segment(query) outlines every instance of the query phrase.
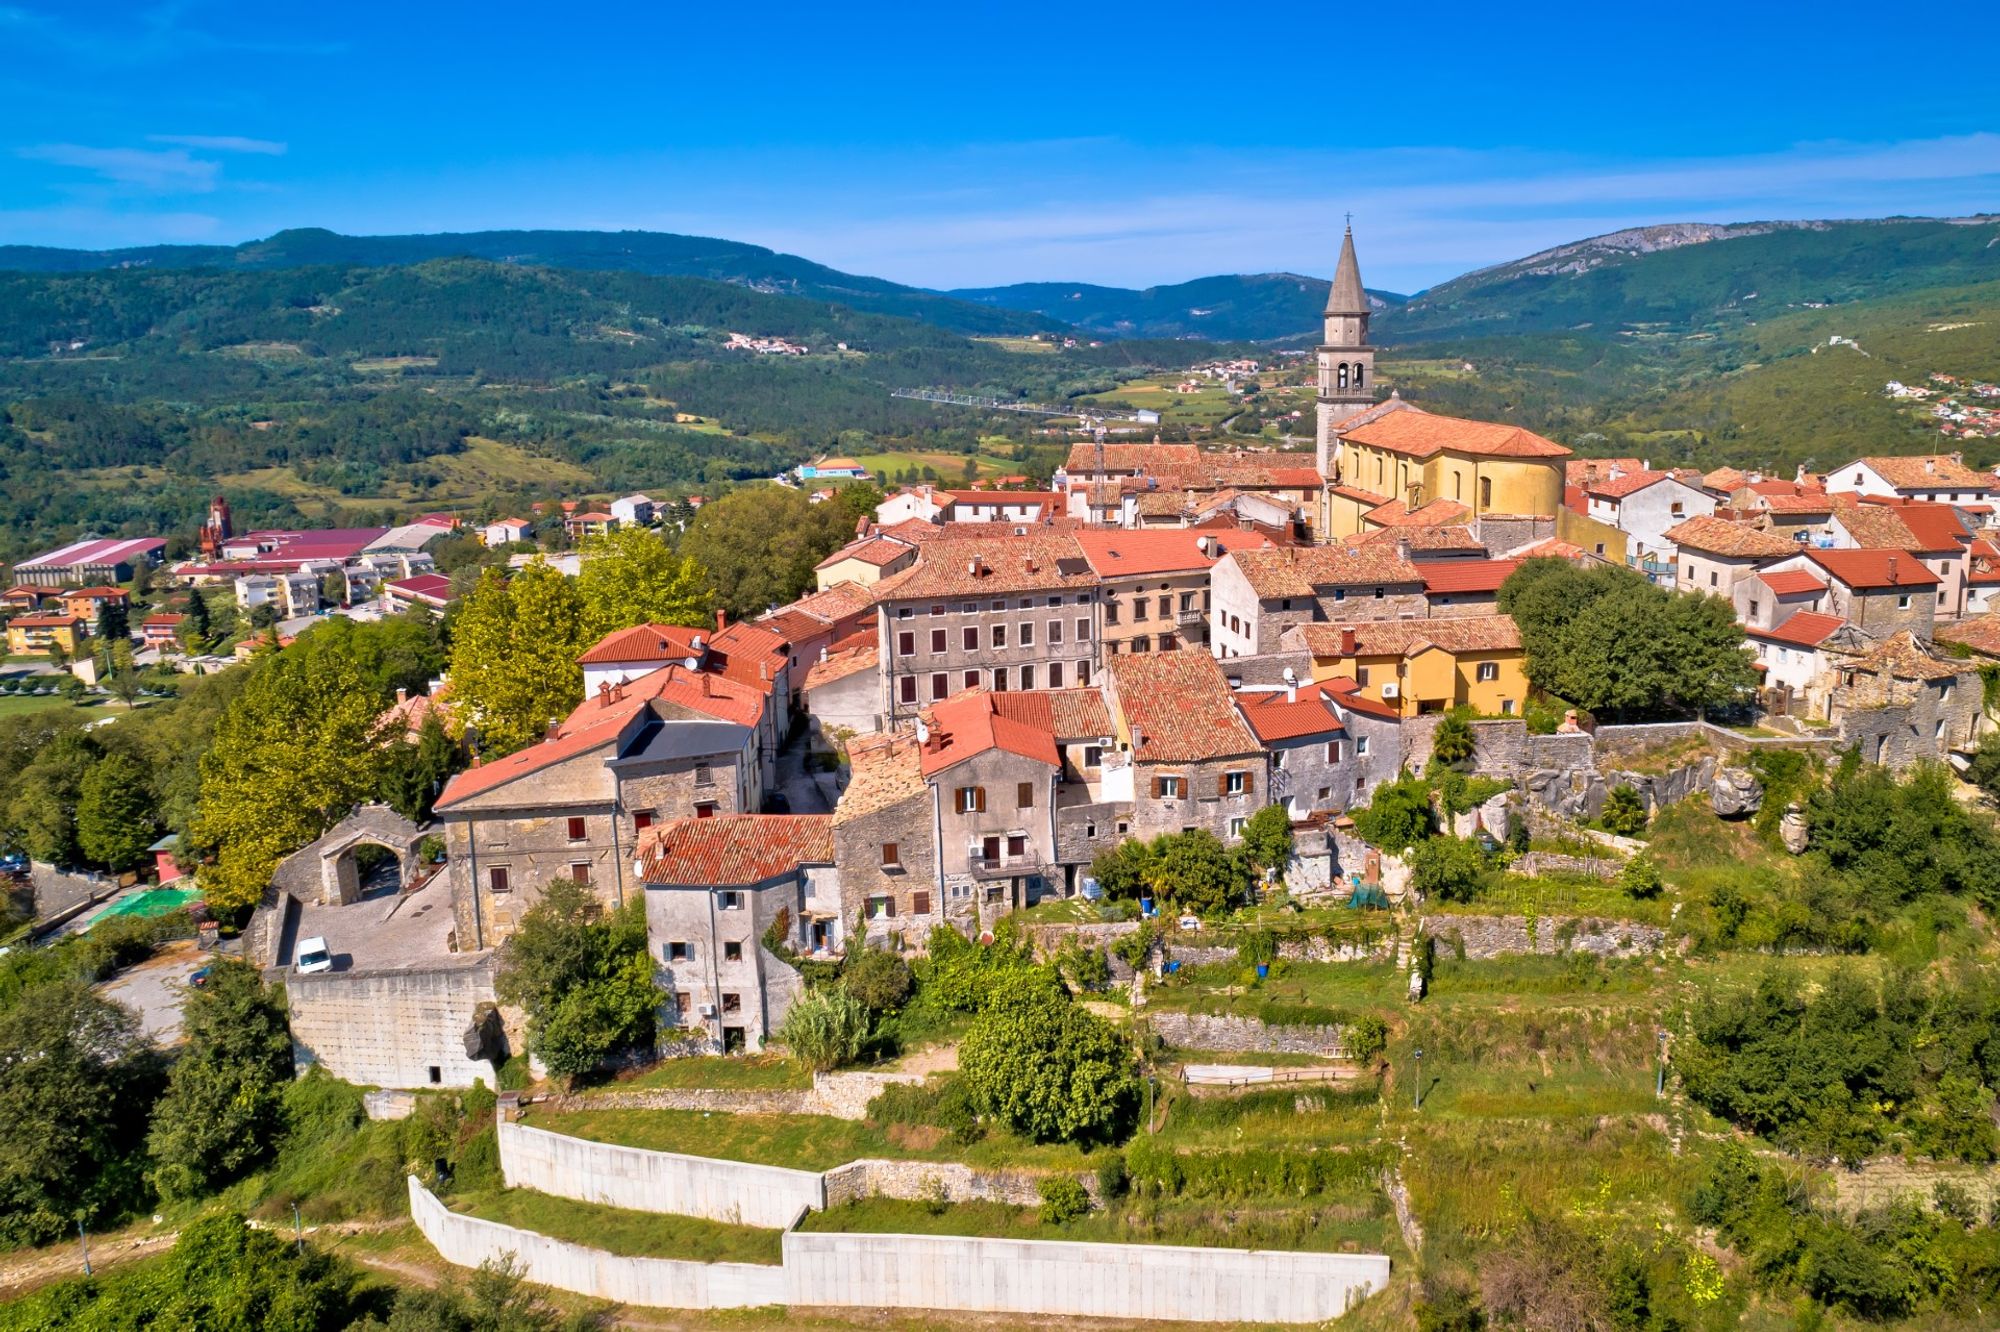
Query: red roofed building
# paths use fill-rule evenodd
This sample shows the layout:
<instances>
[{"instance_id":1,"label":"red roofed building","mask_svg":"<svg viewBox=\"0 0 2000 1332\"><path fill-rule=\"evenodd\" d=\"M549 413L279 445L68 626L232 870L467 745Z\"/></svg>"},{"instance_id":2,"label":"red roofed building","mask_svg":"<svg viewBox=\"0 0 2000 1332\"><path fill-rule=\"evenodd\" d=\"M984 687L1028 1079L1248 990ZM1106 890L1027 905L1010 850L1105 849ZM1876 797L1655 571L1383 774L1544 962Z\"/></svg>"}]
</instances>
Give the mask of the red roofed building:
<instances>
[{"instance_id":1,"label":"red roofed building","mask_svg":"<svg viewBox=\"0 0 2000 1332\"><path fill-rule=\"evenodd\" d=\"M672 821L646 830L635 848L635 869L644 891L649 952L660 966L659 983L674 997L667 1016L683 1042L708 1053L760 1051L805 986L798 970L765 947L767 931L781 929L785 946L796 952L834 956L844 947L831 815L738 815Z\"/></svg>"},{"instance_id":2,"label":"red roofed building","mask_svg":"<svg viewBox=\"0 0 2000 1332\"><path fill-rule=\"evenodd\" d=\"M1500 587L1520 566L1520 559L1467 560L1431 562L1421 565L1430 617L1494 614L1497 609L1497 594Z\"/></svg>"},{"instance_id":3,"label":"red roofed building","mask_svg":"<svg viewBox=\"0 0 2000 1332\"><path fill-rule=\"evenodd\" d=\"M1270 799L1284 802L1294 822L1367 804L1376 785L1395 778L1401 761L1400 722L1392 710L1376 705L1357 707L1352 695L1334 689L1332 682L1292 681L1284 688L1241 691L1234 696L1244 718L1270 756Z\"/></svg>"},{"instance_id":4,"label":"red roofed building","mask_svg":"<svg viewBox=\"0 0 2000 1332\"><path fill-rule=\"evenodd\" d=\"M1359 487L1415 510L1441 499L1464 505L1473 517L1496 514L1556 517L1563 506L1566 461L1573 455L1569 449L1523 428L1502 423L1479 422L1430 413L1397 399L1325 426L1318 465L1332 487ZM1358 516L1349 507L1329 501L1320 530L1334 537L1350 535L1349 522Z\"/></svg>"},{"instance_id":5,"label":"red roofed building","mask_svg":"<svg viewBox=\"0 0 2000 1332\"><path fill-rule=\"evenodd\" d=\"M1271 541L1259 532L1222 529L1091 530L1078 533L1074 539L1100 581L1101 647L1106 657L1128 652L1171 651L1185 644L1206 648L1210 641L1210 569L1231 551L1272 549Z\"/></svg>"},{"instance_id":6,"label":"red roofed building","mask_svg":"<svg viewBox=\"0 0 2000 1332\"><path fill-rule=\"evenodd\" d=\"M1120 746L1132 764L1133 836L1148 837L1189 827L1203 827L1229 842L1240 838L1246 819L1268 800L1268 767L1262 744L1244 720L1219 664L1208 653L1186 648L1178 652L1120 656L1107 663L1106 699Z\"/></svg>"},{"instance_id":7,"label":"red roofed building","mask_svg":"<svg viewBox=\"0 0 2000 1332\"><path fill-rule=\"evenodd\" d=\"M1991 505L2000 494L1993 474L1965 466L1961 453L1944 455L1863 457L1827 473L1826 486L1829 491L1904 498L1937 503Z\"/></svg>"},{"instance_id":8,"label":"red roofed building","mask_svg":"<svg viewBox=\"0 0 2000 1332\"><path fill-rule=\"evenodd\" d=\"M434 573L417 575L407 578L383 583L383 597L388 611L393 614L420 608L434 614L442 614L454 599L451 580L448 576Z\"/></svg>"},{"instance_id":9,"label":"red roofed building","mask_svg":"<svg viewBox=\"0 0 2000 1332\"><path fill-rule=\"evenodd\" d=\"M177 647L177 627L188 617L178 613L162 613L146 617L140 624L140 634L142 646L156 649Z\"/></svg>"},{"instance_id":10,"label":"red roofed building","mask_svg":"<svg viewBox=\"0 0 2000 1332\"><path fill-rule=\"evenodd\" d=\"M477 764L448 781L434 808L445 826L457 935L462 949L490 948L505 939L551 878L566 877L592 884L608 902L617 903L631 888L631 852L640 831L669 819L755 812L765 790L758 737L767 711L766 695L752 687L676 664L623 684L604 682L539 744Z\"/></svg>"},{"instance_id":11,"label":"red roofed building","mask_svg":"<svg viewBox=\"0 0 2000 1332\"><path fill-rule=\"evenodd\" d=\"M1746 637L1755 653L1765 689L1788 691L1782 705L1784 711L1811 714L1819 709L1810 701L1823 693L1829 657L1822 649L1829 639L1849 628L1841 618L1809 610L1797 610L1775 626L1747 626Z\"/></svg>"},{"instance_id":12,"label":"red roofed building","mask_svg":"<svg viewBox=\"0 0 2000 1332\"><path fill-rule=\"evenodd\" d=\"M1782 574L1803 572L1827 584L1825 592L1813 599L1813 608L1850 622L1856 629L1878 638L1906 629L1929 639L1934 625L1944 582L1916 556L1906 551L1888 549L1812 549L1771 564L1764 572Z\"/></svg>"},{"instance_id":13,"label":"red roofed building","mask_svg":"<svg viewBox=\"0 0 2000 1332\"><path fill-rule=\"evenodd\" d=\"M1415 535L1453 531L1452 528L1383 529L1377 536L1340 545L1231 552L1212 569L1211 641L1223 658L1274 653L1284 632L1298 624L1335 619L1390 618L1425 615L1424 574L1412 560Z\"/></svg>"}]
</instances>

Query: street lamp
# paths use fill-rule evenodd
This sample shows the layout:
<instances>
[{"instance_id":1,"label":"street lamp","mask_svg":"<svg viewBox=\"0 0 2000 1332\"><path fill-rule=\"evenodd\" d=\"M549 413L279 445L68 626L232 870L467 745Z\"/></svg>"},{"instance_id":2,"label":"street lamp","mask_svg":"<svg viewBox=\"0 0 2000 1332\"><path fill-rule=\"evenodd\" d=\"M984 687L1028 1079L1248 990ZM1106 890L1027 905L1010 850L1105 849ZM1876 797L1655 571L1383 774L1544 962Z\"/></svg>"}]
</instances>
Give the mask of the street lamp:
<instances>
[{"instance_id":1,"label":"street lamp","mask_svg":"<svg viewBox=\"0 0 2000 1332\"><path fill-rule=\"evenodd\" d=\"M1414 1049L1415 1071L1413 1093L1413 1109L1417 1111L1421 1110L1422 1086L1421 1061L1423 1052L1420 1047Z\"/></svg>"},{"instance_id":2,"label":"street lamp","mask_svg":"<svg viewBox=\"0 0 2000 1332\"><path fill-rule=\"evenodd\" d=\"M1664 1080L1666 1049L1669 1034L1667 1030L1663 1029L1658 1031L1659 1057L1656 1082L1656 1099L1663 1098L1664 1094Z\"/></svg>"}]
</instances>

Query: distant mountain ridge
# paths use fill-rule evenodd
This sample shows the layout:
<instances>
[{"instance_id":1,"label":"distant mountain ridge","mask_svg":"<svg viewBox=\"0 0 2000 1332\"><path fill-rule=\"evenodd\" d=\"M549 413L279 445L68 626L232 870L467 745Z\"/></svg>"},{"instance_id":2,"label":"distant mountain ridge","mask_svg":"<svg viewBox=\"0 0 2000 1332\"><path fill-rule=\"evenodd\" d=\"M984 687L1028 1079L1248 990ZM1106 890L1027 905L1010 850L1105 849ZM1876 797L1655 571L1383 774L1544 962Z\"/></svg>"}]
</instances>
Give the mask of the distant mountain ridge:
<instances>
[{"instance_id":1,"label":"distant mountain ridge","mask_svg":"<svg viewBox=\"0 0 2000 1332\"><path fill-rule=\"evenodd\" d=\"M1026 334L1063 331L1064 325L1031 313L980 305L882 279L846 273L803 258L744 243L669 233L529 230L351 237L317 227L282 231L266 239L235 245L167 245L96 251L0 245L0 270L63 273L129 268L261 270L324 266L406 266L439 259L462 258L581 271L627 271L656 276L696 277L733 283L764 292L839 303L864 312L915 318L964 334Z\"/></svg>"},{"instance_id":2,"label":"distant mountain ridge","mask_svg":"<svg viewBox=\"0 0 2000 1332\"><path fill-rule=\"evenodd\" d=\"M1281 339L1307 335L1318 327L1331 282L1327 279L1283 272L1241 275L1219 275L1138 290L1081 283L1038 282L995 287L951 289L944 294L971 302L1039 314L1092 332L1115 337L1179 338L1196 337L1220 341ZM1378 311L1390 309L1407 298L1393 292L1369 291Z\"/></svg>"}]
</instances>

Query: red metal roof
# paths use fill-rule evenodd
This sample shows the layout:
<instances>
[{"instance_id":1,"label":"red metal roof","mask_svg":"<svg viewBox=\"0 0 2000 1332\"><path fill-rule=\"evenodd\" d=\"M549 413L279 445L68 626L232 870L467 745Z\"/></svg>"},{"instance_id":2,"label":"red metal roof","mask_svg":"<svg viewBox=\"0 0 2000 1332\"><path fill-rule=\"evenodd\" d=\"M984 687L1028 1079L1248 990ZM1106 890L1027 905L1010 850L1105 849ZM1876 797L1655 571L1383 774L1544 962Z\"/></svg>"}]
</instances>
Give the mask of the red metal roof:
<instances>
[{"instance_id":1,"label":"red metal roof","mask_svg":"<svg viewBox=\"0 0 2000 1332\"><path fill-rule=\"evenodd\" d=\"M751 886L792 873L805 865L827 865L833 862L832 815L738 815L676 820L644 831L635 850L641 879L648 885Z\"/></svg>"}]
</instances>

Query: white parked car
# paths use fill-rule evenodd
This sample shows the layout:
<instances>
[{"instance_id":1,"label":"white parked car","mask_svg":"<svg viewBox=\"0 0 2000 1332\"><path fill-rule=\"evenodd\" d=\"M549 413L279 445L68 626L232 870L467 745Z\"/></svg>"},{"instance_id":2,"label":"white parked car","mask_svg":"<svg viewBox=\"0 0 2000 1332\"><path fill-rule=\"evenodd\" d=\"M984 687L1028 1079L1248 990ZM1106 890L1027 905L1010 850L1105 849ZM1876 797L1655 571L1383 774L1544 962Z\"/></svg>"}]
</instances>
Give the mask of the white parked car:
<instances>
[{"instance_id":1,"label":"white parked car","mask_svg":"<svg viewBox=\"0 0 2000 1332\"><path fill-rule=\"evenodd\" d=\"M331 971L333 967L333 960L324 937L315 936L301 941L295 956L294 968L297 973L307 974Z\"/></svg>"}]
</instances>

